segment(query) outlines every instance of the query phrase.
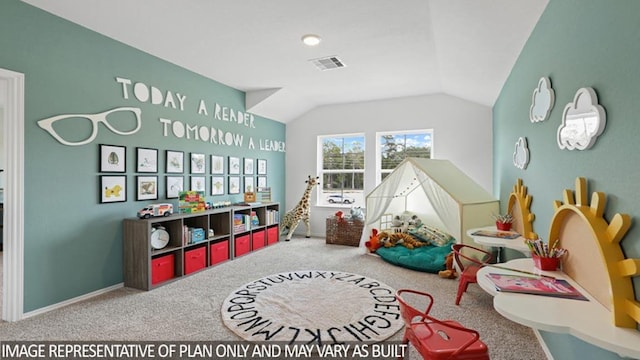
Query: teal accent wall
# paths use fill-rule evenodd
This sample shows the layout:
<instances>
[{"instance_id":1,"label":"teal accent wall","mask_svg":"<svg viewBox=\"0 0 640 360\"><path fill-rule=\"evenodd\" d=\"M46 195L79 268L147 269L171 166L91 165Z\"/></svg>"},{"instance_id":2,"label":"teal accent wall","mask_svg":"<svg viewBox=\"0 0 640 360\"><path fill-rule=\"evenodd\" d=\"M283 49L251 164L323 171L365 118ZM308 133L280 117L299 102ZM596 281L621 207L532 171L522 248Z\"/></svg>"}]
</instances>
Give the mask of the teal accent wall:
<instances>
[{"instance_id":1,"label":"teal accent wall","mask_svg":"<svg viewBox=\"0 0 640 360\"><path fill-rule=\"evenodd\" d=\"M563 189L575 189L575 178L580 177L588 178L589 194L598 190L607 194L606 219L610 220L615 213L627 213L632 217L633 225L621 243L624 252L628 258L640 258L640 228L638 224L640 212L640 159L637 154L640 106L637 96L640 83L640 67L637 60L640 56L640 2L632 0L551 0L520 55L494 107L494 189L504 208L510 191L517 178L522 178L533 198L531 209L535 214L534 230L546 241L554 211L553 200L562 200ZM607 116L606 129L589 151L560 150L556 141L556 135L565 105L573 101L576 91L584 86L594 88ZM600 349L569 336L542 332L542 336L556 359L618 359L617 355ZM549 76L556 95L555 105L548 120L541 123L531 123L528 116L533 90L542 76ZM530 162L525 171L512 166L512 158L515 144L519 137L527 137L530 153ZM636 277L634 283L637 299L640 293L640 280Z\"/></svg>"},{"instance_id":2,"label":"teal accent wall","mask_svg":"<svg viewBox=\"0 0 640 360\"><path fill-rule=\"evenodd\" d=\"M284 203L284 151L267 150L265 143L285 143L285 124L254 115L254 127L214 119L215 104L244 113L244 93L184 69L16 0L7 0L0 5L0 67L25 74L25 240L24 311L28 312L123 282L122 218L135 217L135 212L146 204L165 201L165 150L183 151L187 157L191 152L268 160L268 180L274 201ZM132 136L121 136L109 131L103 124L98 125L98 134L94 142L81 146L66 146L59 143L48 133L37 126L37 120L61 114L92 114L123 106L139 107L142 112L142 128ZM99 144L126 145L127 202L99 204ZM135 158L136 146L159 149L158 201L136 201L136 175ZM180 121L186 125L211 128L243 137L243 146L229 145L176 137L170 130L165 136L159 117ZM116 76L157 87L163 95L162 106L137 100L129 86L129 98L125 100L121 84L116 81ZM92 129L87 123L73 118L59 129L69 139L86 138ZM242 201L242 195L208 196L207 201ZM201 98L207 106L208 116L197 113ZM187 187L190 180L189 165L186 157L184 180ZM167 91L171 91L176 109L169 103L165 106ZM210 194L210 165L207 159L207 194ZM183 110L179 108L178 93L186 97ZM254 148L249 147L249 138L254 140Z\"/></svg>"}]
</instances>

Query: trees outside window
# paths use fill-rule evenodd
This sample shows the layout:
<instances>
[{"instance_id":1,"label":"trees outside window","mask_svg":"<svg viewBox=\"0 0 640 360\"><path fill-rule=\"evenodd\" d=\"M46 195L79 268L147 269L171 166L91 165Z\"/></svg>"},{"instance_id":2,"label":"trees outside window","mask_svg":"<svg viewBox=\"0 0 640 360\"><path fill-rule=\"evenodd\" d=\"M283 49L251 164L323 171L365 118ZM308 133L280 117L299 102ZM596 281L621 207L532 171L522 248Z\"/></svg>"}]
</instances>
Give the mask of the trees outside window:
<instances>
[{"instance_id":1,"label":"trees outside window","mask_svg":"<svg viewBox=\"0 0 640 360\"><path fill-rule=\"evenodd\" d=\"M431 158L432 154L433 130L414 130L412 131L386 132L377 133L377 144L378 150L376 153L376 184L378 184L402 162L406 157Z\"/></svg>"},{"instance_id":2,"label":"trees outside window","mask_svg":"<svg viewBox=\"0 0 640 360\"><path fill-rule=\"evenodd\" d=\"M321 183L318 189L318 205L364 206L364 181L365 169L364 165L365 143L364 134L350 134L346 135L318 136L318 144L321 155L319 166L319 171L321 179Z\"/></svg>"}]
</instances>

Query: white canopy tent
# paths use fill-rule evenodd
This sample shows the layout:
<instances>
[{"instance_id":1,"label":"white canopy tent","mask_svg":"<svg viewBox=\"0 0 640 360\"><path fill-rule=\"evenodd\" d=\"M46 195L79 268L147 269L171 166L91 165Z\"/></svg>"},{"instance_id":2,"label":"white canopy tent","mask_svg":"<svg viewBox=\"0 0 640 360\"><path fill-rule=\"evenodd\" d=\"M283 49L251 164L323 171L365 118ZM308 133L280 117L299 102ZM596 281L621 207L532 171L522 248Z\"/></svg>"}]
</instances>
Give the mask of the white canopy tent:
<instances>
[{"instance_id":1,"label":"white canopy tent","mask_svg":"<svg viewBox=\"0 0 640 360\"><path fill-rule=\"evenodd\" d=\"M407 158L374 189L366 197L366 223L360 243L361 247L368 240L373 228L380 230L380 218L385 214L398 215L408 211L418 216L424 223L438 228L452 235L458 243L473 243L466 233L468 229L493 224L492 215L499 213L499 201L448 160L443 160L416 158Z\"/></svg>"}]
</instances>

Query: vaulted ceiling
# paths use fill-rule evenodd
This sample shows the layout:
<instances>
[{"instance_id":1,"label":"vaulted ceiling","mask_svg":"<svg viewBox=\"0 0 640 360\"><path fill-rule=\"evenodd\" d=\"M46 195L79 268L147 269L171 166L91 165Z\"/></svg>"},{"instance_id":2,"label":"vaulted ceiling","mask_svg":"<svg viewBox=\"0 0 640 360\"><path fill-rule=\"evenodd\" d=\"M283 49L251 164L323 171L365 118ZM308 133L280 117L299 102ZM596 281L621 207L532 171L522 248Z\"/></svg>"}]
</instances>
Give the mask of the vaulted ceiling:
<instances>
[{"instance_id":1,"label":"vaulted ceiling","mask_svg":"<svg viewBox=\"0 0 640 360\"><path fill-rule=\"evenodd\" d=\"M493 105L520 52L549 0L321 0L76 0L22 0L30 4L197 73L247 93L247 109L253 113L286 123L314 108L323 105L439 93L452 95L488 106ZM338 57L347 67L321 71L309 61L328 56ZM299 39L309 33L318 34L323 40L317 47L306 47Z\"/></svg>"}]
</instances>

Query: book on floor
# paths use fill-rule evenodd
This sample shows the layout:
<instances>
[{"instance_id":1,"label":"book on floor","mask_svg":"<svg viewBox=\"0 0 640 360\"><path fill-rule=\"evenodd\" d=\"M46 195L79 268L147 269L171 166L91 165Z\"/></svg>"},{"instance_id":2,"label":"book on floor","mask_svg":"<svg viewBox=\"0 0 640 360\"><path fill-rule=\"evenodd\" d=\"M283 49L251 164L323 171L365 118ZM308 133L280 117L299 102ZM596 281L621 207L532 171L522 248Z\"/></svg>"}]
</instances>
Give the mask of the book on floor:
<instances>
[{"instance_id":1,"label":"book on floor","mask_svg":"<svg viewBox=\"0 0 640 360\"><path fill-rule=\"evenodd\" d=\"M507 274L490 273L486 275L493 283L496 287L496 291L505 292L519 293L557 297L588 301L588 299L566 280L562 279L555 279Z\"/></svg>"}]
</instances>

